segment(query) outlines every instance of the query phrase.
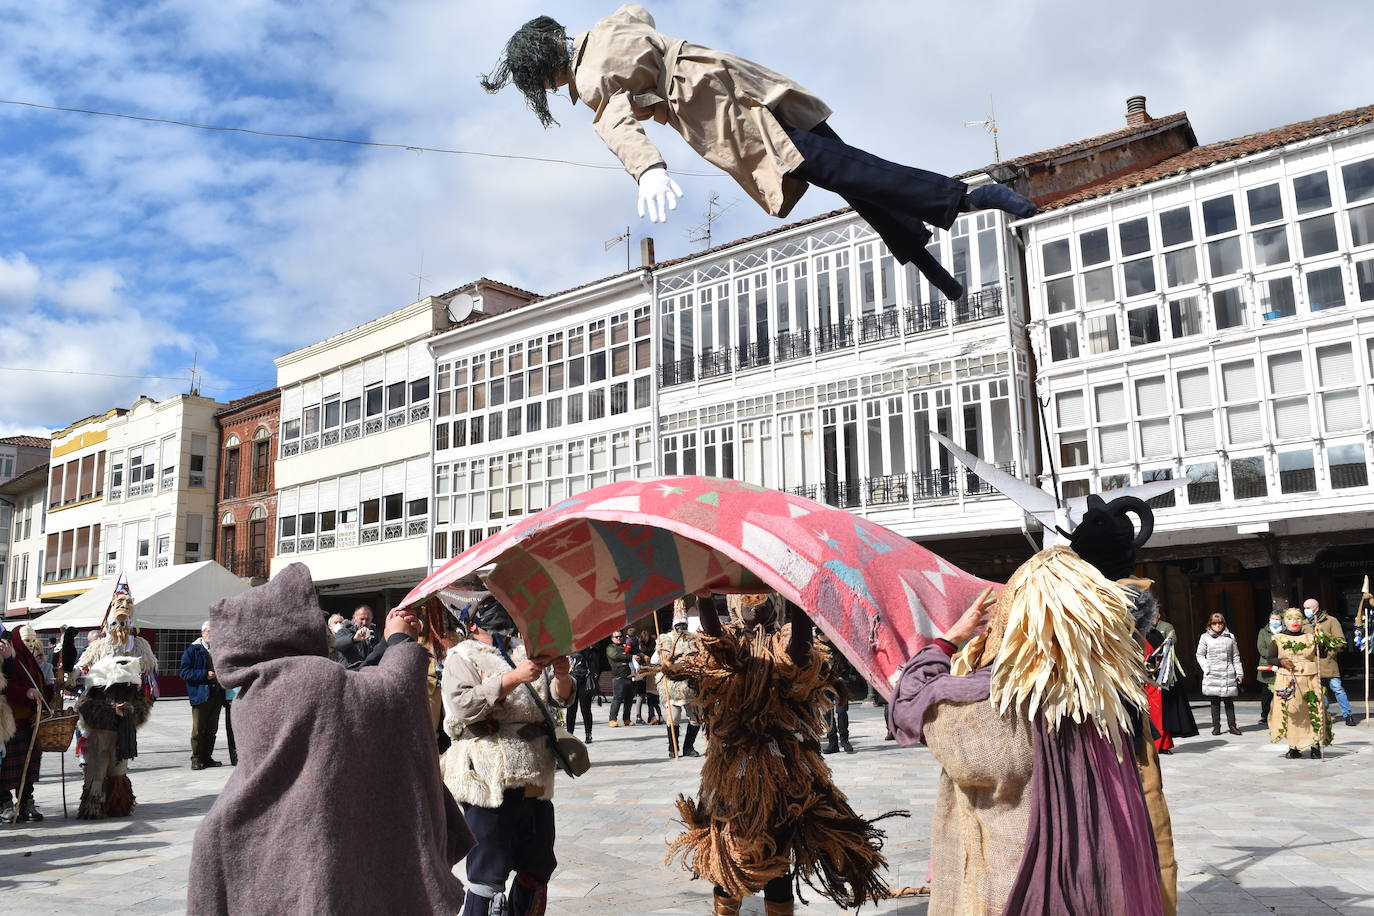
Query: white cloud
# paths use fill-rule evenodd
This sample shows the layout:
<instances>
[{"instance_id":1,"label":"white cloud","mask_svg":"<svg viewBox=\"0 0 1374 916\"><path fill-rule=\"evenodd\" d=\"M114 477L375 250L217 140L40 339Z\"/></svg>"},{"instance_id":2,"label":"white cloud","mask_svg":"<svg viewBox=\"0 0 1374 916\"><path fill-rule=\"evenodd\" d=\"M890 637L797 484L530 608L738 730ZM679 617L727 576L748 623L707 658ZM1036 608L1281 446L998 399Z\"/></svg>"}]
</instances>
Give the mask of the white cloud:
<instances>
[{"instance_id":1,"label":"white cloud","mask_svg":"<svg viewBox=\"0 0 1374 916\"><path fill-rule=\"evenodd\" d=\"M422 255L426 292L440 292L483 274L546 293L624 269L624 250L603 251L602 242L624 231L655 235L660 259L694 251L686 236L715 190L727 202L744 197L727 179L683 178L688 197L667 226L650 227L634 214L634 186L624 173L527 162L315 144L0 107L7 142L0 154L0 198L12 207L0 227L0 316L32 311L0 345L4 357L95 371L117 358L130 374L181 375L195 354L208 373L206 392L228 397L272 384L272 357L399 307L413 299ZM991 161L990 138L961 122L983 117L994 95L1004 156L1019 155L1122 126L1125 96L1144 92L1155 115L1187 108L1204 143L1373 101L1374 59L1363 46L1374 17L1369 6L1309 4L1300 16L1274 0L1201 4L1171 0L1140 7L1082 2L852 0L844 5L697 0L651 4L663 32L750 56L820 93L836 111L831 124L852 143L914 165L951 173ZM489 96L476 85L511 32L548 3L460 4L451 0L313 5L271 0L174 0L138 5L0 1L7 53L0 56L0 97L143 113L207 123L616 164L590 127L588 109L554 101L562 127L543 131L513 90ZM41 379L25 377L23 407L7 403L0 422L55 425L159 390L152 381ZM745 198L715 226L716 242L777 227ZM648 129L674 169L709 170L671 131L651 124ZM615 3L564 0L552 12L576 31L611 11ZM799 219L841 205L833 195L813 190L792 215Z\"/></svg>"}]
</instances>

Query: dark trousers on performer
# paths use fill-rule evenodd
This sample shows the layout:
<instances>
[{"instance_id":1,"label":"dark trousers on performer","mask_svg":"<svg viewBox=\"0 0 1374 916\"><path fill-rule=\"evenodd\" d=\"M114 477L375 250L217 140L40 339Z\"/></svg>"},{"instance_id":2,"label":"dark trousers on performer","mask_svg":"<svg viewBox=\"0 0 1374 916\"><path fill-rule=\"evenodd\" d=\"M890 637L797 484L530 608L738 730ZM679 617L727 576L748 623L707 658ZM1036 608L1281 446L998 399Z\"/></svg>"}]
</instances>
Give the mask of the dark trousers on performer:
<instances>
[{"instance_id":1,"label":"dark trousers on performer","mask_svg":"<svg viewBox=\"0 0 1374 916\"><path fill-rule=\"evenodd\" d=\"M623 716L622 722L626 725L630 724L631 708L636 692L637 682L629 678L616 677L613 682L613 697L608 720L614 722L619 714Z\"/></svg>"},{"instance_id":2,"label":"dark trousers on performer","mask_svg":"<svg viewBox=\"0 0 1374 916\"><path fill-rule=\"evenodd\" d=\"M192 707L191 755L193 762L208 763L212 758L217 736L220 713L225 707L223 689L213 684L205 702Z\"/></svg>"},{"instance_id":3,"label":"dark trousers on performer","mask_svg":"<svg viewBox=\"0 0 1374 916\"><path fill-rule=\"evenodd\" d=\"M837 701L834 707L826 713L826 722L827 728L826 745L832 754L838 747L841 741L847 746L849 742L849 724L848 699L844 698Z\"/></svg>"},{"instance_id":4,"label":"dark trousers on performer","mask_svg":"<svg viewBox=\"0 0 1374 916\"><path fill-rule=\"evenodd\" d=\"M226 700L223 706L223 717L230 760L231 765L237 765L237 754L236 743L232 723L231 709L232 705L231 701Z\"/></svg>"},{"instance_id":5,"label":"dark trousers on performer","mask_svg":"<svg viewBox=\"0 0 1374 916\"><path fill-rule=\"evenodd\" d=\"M1265 725L1267 724L1273 696L1273 688L1272 684L1264 684L1260 701L1260 724Z\"/></svg>"},{"instance_id":6,"label":"dark trousers on performer","mask_svg":"<svg viewBox=\"0 0 1374 916\"><path fill-rule=\"evenodd\" d=\"M891 162L844 143L824 121L807 131L783 125L787 134L806 161L791 174L795 177L840 195L878 233L899 263L915 263L925 274L932 265L944 272L925 249L931 235L926 223L948 230L956 219L968 188L966 183L932 172Z\"/></svg>"},{"instance_id":7,"label":"dark trousers on performer","mask_svg":"<svg viewBox=\"0 0 1374 916\"><path fill-rule=\"evenodd\" d=\"M463 804L464 817L478 844L466 856L467 893L462 916L488 916L497 894L504 894L507 881L513 871L515 879L506 898L508 916L544 916L547 899L547 885L557 865L555 853L555 816L553 802L527 797L523 788L505 790L502 804L497 809Z\"/></svg>"},{"instance_id":8,"label":"dark trousers on performer","mask_svg":"<svg viewBox=\"0 0 1374 916\"><path fill-rule=\"evenodd\" d=\"M575 732L579 708L582 715L586 739L591 740L593 724L591 706L594 691L590 679L575 679L576 691L576 696L567 708L566 727L569 733Z\"/></svg>"}]
</instances>

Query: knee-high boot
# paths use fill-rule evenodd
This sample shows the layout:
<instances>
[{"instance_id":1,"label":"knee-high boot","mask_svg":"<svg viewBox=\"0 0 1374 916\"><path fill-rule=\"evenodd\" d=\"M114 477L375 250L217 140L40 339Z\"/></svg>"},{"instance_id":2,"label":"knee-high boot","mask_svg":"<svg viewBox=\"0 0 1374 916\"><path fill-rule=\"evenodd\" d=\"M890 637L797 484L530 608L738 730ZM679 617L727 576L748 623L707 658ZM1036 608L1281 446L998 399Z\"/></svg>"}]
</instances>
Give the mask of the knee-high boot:
<instances>
[{"instance_id":1,"label":"knee-high boot","mask_svg":"<svg viewBox=\"0 0 1374 916\"><path fill-rule=\"evenodd\" d=\"M524 873L516 873L508 899L509 916L545 916L547 900L547 883L543 883Z\"/></svg>"},{"instance_id":2,"label":"knee-high boot","mask_svg":"<svg viewBox=\"0 0 1374 916\"><path fill-rule=\"evenodd\" d=\"M680 726L676 724L667 727L668 739L668 755L670 759L674 759L679 755L680 743L679 745L680 730Z\"/></svg>"},{"instance_id":3,"label":"knee-high boot","mask_svg":"<svg viewBox=\"0 0 1374 916\"><path fill-rule=\"evenodd\" d=\"M700 728L698 725L689 723L687 727L682 752L682 756L687 757L699 757L700 753L694 749L694 743Z\"/></svg>"}]
</instances>

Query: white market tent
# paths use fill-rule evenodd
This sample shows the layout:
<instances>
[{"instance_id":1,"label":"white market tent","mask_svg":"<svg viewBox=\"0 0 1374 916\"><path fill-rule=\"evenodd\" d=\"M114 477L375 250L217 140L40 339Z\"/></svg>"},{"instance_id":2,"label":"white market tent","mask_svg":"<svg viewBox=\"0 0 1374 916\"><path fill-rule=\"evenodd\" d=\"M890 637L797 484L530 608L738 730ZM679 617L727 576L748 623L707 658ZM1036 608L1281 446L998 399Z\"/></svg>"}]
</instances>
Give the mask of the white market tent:
<instances>
[{"instance_id":1,"label":"white market tent","mask_svg":"<svg viewBox=\"0 0 1374 916\"><path fill-rule=\"evenodd\" d=\"M246 592L251 586L214 561L203 561L126 574L135 605L135 621L139 627L157 629L197 630L208 616L210 606L218 600ZM65 625L83 628L99 626L113 593L115 578L102 579L88 591L30 622L36 631L55 630Z\"/></svg>"}]
</instances>

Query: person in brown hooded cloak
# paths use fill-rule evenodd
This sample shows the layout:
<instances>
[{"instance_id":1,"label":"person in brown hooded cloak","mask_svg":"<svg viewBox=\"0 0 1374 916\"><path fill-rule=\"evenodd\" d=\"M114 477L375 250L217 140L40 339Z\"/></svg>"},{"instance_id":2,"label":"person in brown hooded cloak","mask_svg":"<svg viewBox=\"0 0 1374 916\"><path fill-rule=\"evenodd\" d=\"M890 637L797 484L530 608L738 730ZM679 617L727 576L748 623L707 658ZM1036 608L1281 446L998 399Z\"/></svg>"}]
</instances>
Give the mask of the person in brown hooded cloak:
<instances>
[{"instance_id":1,"label":"person in brown hooded cloak","mask_svg":"<svg viewBox=\"0 0 1374 916\"><path fill-rule=\"evenodd\" d=\"M187 905L189 914L353 913L458 913L466 891L451 869L475 843L441 776L427 700L426 675L429 653L414 641L420 625L408 612L393 611L386 624L388 648L378 665L350 671L329 660L325 629L308 568L296 562L277 574L269 583L212 606L210 620L217 637L217 677L226 688L239 688L234 711L240 764L195 833Z\"/></svg>"}]
</instances>

